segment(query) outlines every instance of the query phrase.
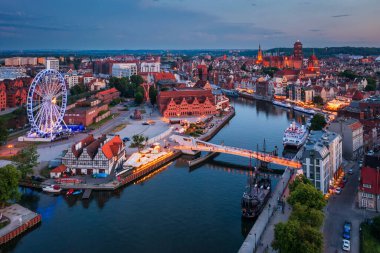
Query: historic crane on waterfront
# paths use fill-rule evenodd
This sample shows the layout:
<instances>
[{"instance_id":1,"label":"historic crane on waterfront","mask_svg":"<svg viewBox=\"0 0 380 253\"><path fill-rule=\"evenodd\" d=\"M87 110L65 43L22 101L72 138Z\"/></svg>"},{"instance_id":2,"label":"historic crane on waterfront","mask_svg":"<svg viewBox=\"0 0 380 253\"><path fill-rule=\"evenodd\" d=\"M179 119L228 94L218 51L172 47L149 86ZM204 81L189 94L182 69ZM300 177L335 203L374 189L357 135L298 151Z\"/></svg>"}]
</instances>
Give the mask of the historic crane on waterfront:
<instances>
[{"instance_id":1,"label":"historic crane on waterfront","mask_svg":"<svg viewBox=\"0 0 380 253\"><path fill-rule=\"evenodd\" d=\"M173 148L181 151L188 154L194 154L194 151L203 151L223 153L245 157L250 158L254 158L267 163L272 163L292 168L299 169L302 167L302 164L298 161L276 156L274 155L256 151L221 145L211 143L198 140L191 137L187 137L176 135L171 136L170 138L179 144L173 147Z\"/></svg>"}]
</instances>

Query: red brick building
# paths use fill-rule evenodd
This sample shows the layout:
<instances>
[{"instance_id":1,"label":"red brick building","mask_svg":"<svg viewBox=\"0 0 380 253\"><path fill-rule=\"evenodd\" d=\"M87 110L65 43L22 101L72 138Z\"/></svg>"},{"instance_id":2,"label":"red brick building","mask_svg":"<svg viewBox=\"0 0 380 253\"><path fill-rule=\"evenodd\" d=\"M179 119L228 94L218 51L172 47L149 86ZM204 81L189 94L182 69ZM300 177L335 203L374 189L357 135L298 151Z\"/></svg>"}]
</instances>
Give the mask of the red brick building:
<instances>
[{"instance_id":1,"label":"red brick building","mask_svg":"<svg viewBox=\"0 0 380 253\"><path fill-rule=\"evenodd\" d=\"M160 112L165 117L179 117L209 115L217 113L215 102L215 98L211 91L212 90L208 90L197 88L185 88L183 89L178 89L170 91L161 91L159 94L157 99Z\"/></svg>"},{"instance_id":2,"label":"red brick building","mask_svg":"<svg viewBox=\"0 0 380 253\"><path fill-rule=\"evenodd\" d=\"M110 112L107 104L100 104L100 100L94 99L92 100L88 100L83 103L79 103L74 107L66 111L64 118L65 123L70 125L74 124L75 125L80 125L88 126L105 118L109 116Z\"/></svg>"},{"instance_id":3,"label":"red brick building","mask_svg":"<svg viewBox=\"0 0 380 253\"><path fill-rule=\"evenodd\" d=\"M5 83L0 83L0 110L3 110L7 107L7 103L6 88L4 84Z\"/></svg>"},{"instance_id":4,"label":"red brick building","mask_svg":"<svg viewBox=\"0 0 380 253\"><path fill-rule=\"evenodd\" d=\"M373 155L366 155L365 159L364 164L360 171L360 180L358 193L359 207L375 211L380 211L380 153L376 153Z\"/></svg>"},{"instance_id":5,"label":"red brick building","mask_svg":"<svg viewBox=\"0 0 380 253\"><path fill-rule=\"evenodd\" d=\"M120 93L116 88L113 88L106 90L96 93L95 97L99 99L104 103L107 104L111 102L112 100L120 97Z\"/></svg>"}]
</instances>

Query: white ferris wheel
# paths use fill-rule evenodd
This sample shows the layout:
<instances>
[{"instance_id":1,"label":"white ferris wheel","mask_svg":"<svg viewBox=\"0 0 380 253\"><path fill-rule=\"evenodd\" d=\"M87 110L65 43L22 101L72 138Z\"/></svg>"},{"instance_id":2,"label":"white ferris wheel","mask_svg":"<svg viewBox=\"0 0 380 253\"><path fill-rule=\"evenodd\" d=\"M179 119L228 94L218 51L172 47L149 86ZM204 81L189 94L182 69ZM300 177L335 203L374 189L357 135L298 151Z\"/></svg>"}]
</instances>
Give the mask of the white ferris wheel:
<instances>
[{"instance_id":1,"label":"white ferris wheel","mask_svg":"<svg viewBox=\"0 0 380 253\"><path fill-rule=\"evenodd\" d=\"M57 70L51 69L46 69L38 73L34 79L29 89L27 100L27 114L29 122L31 126L30 136L46 138L52 138L62 132L62 124L64 124L63 119L67 103L67 88L63 77Z\"/></svg>"}]
</instances>

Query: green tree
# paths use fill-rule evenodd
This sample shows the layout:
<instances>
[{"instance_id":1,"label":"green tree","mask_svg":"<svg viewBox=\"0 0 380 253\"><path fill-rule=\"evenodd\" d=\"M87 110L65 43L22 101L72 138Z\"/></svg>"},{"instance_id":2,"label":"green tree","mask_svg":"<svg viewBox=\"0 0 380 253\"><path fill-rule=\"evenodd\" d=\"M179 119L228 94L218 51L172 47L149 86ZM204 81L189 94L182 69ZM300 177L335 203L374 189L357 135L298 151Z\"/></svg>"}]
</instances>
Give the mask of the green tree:
<instances>
[{"instance_id":1,"label":"green tree","mask_svg":"<svg viewBox=\"0 0 380 253\"><path fill-rule=\"evenodd\" d=\"M375 91L376 89L376 79L375 79L371 77L366 77L367 83L368 83L366 87L365 88L366 91Z\"/></svg>"},{"instance_id":2,"label":"green tree","mask_svg":"<svg viewBox=\"0 0 380 253\"><path fill-rule=\"evenodd\" d=\"M4 144L7 140L9 134L7 128L7 127L3 119L0 118L0 145Z\"/></svg>"},{"instance_id":3,"label":"green tree","mask_svg":"<svg viewBox=\"0 0 380 253\"><path fill-rule=\"evenodd\" d=\"M143 94L141 92L137 92L135 95L135 103L139 105L143 102Z\"/></svg>"},{"instance_id":4,"label":"green tree","mask_svg":"<svg viewBox=\"0 0 380 253\"><path fill-rule=\"evenodd\" d=\"M33 168L38 165L38 161L39 155L37 151L36 146L32 145L25 148L18 152L18 154L12 157L12 159L13 163L16 167L21 173L22 178L25 179L28 175L33 173Z\"/></svg>"},{"instance_id":5,"label":"green tree","mask_svg":"<svg viewBox=\"0 0 380 253\"><path fill-rule=\"evenodd\" d=\"M151 86L149 90L149 95L150 101L152 105L156 104L157 98L157 90L153 87L155 86Z\"/></svg>"},{"instance_id":6,"label":"green tree","mask_svg":"<svg viewBox=\"0 0 380 253\"><path fill-rule=\"evenodd\" d=\"M20 196L20 194L18 190L18 185L21 174L13 165L9 164L0 169L0 207L4 207L8 201L13 200L17 200Z\"/></svg>"},{"instance_id":7,"label":"green tree","mask_svg":"<svg viewBox=\"0 0 380 253\"><path fill-rule=\"evenodd\" d=\"M130 81L136 85L136 86L140 86L143 82L144 84L144 79L139 75L133 75L130 77Z\"/></svg>"},{"instance_id":8,"label":"green tree","mask_svg":"<svg viewBox=\"0 0 380 253\"><path fill-rule=\"evenodd\" d=\"M295 190L293 191L288 199L288 203L292 205L293 206L297 203L298 203L305 206L309 208L313 208L318 210L322 210L322 209L326 204L323 194L312 185L302 183L297 186Z\"/></svg>"},{"instance_id":9,"label":"green tree","mask_svg":"<svg viewBox=\"0 0 380 253\"><path fill-rule=\"evenodd\" d=\"M76 95L81 94L87 91L87 89L83 83L80 83L74 86L70 89L70 94L72 95Z\"/></svg>"},{"instance_id":10,"label":"green tree","mask_svg":"<svg viewBox=\"0 0 380 253\"><path fill-rule=\"evenodd\" d=\"M132 138L132 142L130 146L130 147L135 148L137 147L139 150L143 148L148 140L148 137L146 137L140 134L136 134L138 135L133 135Z\"/></svg>"},{"instance_id":11,"label":"green tree","mask_svg":"<svg viewBox=\"0 0 380 253\"><path fill-rule=\"evenodd\" d=\"M311 125L310 129L313 130L322 130L326 125L327 124L325 119L324 115L318 113L314 115L311 121Z\"/></svg>"},{"instance_id":12,"label":"green tree","mask_svg":"<svg viewBox=\"0 0 380 253\"><path fill-rule=\"evenodd\" d=\"M282 253L318 253L322 252L323 241L323 237L321 233L316 229L304 224L294 220L290 220L285 223L279 223L275 225L275 237L272 243L272 247Z\"/></svg>"},{"instance_id":13,"label":"green tree","mask_svg":"<svg viewBox=\"0 0 380 253\"><path fill-rule=\"evenodd\" d=\"M289 188L290 192L292 192L296 189L298 185L302 183L306 184L310 184L311 186L311 182L305 175L301 174L302 175L298 175L293 182L289 184Z\"/></svg>"},{"instance_id":14,"label":"green tree","mask_svg":"<svg viewBox=\"0 0 380 253\"><path fill-rule=\"evenodd\" d=\"M318 229L322 224L323 223L324 215L322 211L304 206L298 203L296 203L293 207L293 209L290 218L292 220L296 220L303 224L306 224L310 226Z\"/></svg>"},{"instance_id":15,"label":"green tree","mask_svg":"<svg viewBox=\"0 0 380 253\"><path fill-rule=\"evenodd\" d=\"M324 102L322 97L320 96L314 96L313 99L313 103L320 105L322 105Z\"/></svg>"}]
</instances>

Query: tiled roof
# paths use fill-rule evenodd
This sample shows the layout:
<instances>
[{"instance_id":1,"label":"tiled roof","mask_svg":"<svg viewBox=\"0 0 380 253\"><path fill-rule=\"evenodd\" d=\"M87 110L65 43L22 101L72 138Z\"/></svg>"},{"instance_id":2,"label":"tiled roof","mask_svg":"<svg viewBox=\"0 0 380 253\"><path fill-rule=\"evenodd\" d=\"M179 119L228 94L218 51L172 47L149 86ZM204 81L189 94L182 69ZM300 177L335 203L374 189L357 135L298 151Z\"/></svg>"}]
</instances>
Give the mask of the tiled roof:
<instances>
[{"instance_id":1,"label":"tiled roof","mask_svg":"<svg viewBox=\"0 0 380 253\"><path fill-rule=\"evenodd\" d=\"M123 143L119 136L117 135L116 135L109 141L102 146L102 150L105 156L109 159L110 159L115 156L117 156L120 149L123 148Z\"/></svg>"},{"instance_id":2,"label":"tiled roof","mask_svg":"<svg viewBox=\"0 0 380 253\"><path fill-rule=\"evenodd\" d=\"M60 165L52 170L51 171L51 172L56 173L61 173L65 171L66 171L67 167L63 164Z\"/></svg>"},{"instance_id":3,"label":"tiled roof","mask_svg":"<svg viewBox=\"0 0 380 253\"><path fill-rule=\"evenodd\" d=\"M97 93L97 95L102 95L111 94L119 91L115 88L110 88L112 89L105 90Z\"/></svg>"}]
</instances>

